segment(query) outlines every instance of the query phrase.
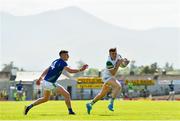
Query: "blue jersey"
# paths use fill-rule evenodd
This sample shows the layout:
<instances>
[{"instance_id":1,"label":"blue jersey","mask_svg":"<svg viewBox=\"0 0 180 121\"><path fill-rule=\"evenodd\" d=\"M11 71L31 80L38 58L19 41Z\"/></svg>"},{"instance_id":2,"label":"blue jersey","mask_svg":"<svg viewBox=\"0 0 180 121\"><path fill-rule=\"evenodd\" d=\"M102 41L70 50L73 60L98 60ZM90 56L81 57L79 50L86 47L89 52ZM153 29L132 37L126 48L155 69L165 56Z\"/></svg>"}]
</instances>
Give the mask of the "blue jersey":
<instances>
[{"instance_id":1,"label":"blue jersey","mask_svg":"<svg viewBox=\"0 0 180 121\"><path fill-rule=\"evenodd\" d=\"M169 85L170 91L174 91L174 84L171 84Z\"/></svg>"},{"instance_id":2,"label":"blue jersey","mask_svg":"<svg viewBox=\"0 0 180 121\"><path fill-rule=\"evenodd\" d=\"M48 71L44 79L45 80L52 83L55 83L61 74L65 66L66 68L67 64L64 60L60 59L56 59L56 60L52 62L51 66L50 66Z\"/></svg>"},{"instance_id":3,"label":"blue jersey","mask_svg":"<svg viewBox=\"0 0 180 121\"><path fill-rule=\"evenodd\" d=\"M18 91L22 91L23 85L20 83L16 85Z\"/></svg>"}]
</instances>

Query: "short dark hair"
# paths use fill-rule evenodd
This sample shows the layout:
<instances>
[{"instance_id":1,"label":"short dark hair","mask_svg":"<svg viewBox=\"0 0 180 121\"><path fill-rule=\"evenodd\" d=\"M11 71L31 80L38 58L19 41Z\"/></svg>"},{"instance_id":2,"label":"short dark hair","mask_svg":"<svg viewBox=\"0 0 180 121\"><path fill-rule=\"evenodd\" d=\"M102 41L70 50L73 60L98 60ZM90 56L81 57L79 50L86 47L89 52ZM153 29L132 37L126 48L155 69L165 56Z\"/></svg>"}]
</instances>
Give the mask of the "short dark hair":
<instances>
[{"instance_id":1,"label":"short dark hair","mask_svg":"<svg viewBox=\"0 0 180 121\"><path fill-rule=\"evenodd\" d=\"M59 57L60 56L65 53L67 53L69 52L65 50L61 50L59 53Z\"/></svg>"},{"instance_id":2,"label":"short dark hair","mask_svg":"<svg viewBox=\"0 0 180 121\"><path fill-rule=\"evenodd\" d=\"M110 47L109 52L116 52L116 48L111 48Z\"/></svg>"}]
</instances>

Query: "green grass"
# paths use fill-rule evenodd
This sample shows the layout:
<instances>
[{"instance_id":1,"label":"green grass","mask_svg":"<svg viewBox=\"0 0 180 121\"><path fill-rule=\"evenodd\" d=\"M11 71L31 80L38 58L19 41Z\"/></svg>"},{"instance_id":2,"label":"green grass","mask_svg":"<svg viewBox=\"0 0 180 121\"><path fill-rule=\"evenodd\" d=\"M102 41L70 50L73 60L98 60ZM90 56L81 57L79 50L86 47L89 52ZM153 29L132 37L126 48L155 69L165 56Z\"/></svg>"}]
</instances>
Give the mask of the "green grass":
<instances>
[{"instance_id":1,"label":"green grass","mask_svg":"<svg viewBox=\"0 0 180 121\"><path fill-rule=\"evenodd\" d=\"M64 101L50 101L33 108L30 111L27 116L23 115L24 106L29 104L33 102L26 101L14 102L15 101L0 102L0 120L83 120L81 121L88 120L180 120L180 101L126 101L122 101L116 100L115 103L115 110L114 112L110 112L107 108L108 102L110 101L100 101L96 103L93 107L93 109L91 115L87 115L85 105L88 101L72 101L72 105L74 110L77 114L73 116L68 115L66 107Z\"/></svg>"}]
</instances>

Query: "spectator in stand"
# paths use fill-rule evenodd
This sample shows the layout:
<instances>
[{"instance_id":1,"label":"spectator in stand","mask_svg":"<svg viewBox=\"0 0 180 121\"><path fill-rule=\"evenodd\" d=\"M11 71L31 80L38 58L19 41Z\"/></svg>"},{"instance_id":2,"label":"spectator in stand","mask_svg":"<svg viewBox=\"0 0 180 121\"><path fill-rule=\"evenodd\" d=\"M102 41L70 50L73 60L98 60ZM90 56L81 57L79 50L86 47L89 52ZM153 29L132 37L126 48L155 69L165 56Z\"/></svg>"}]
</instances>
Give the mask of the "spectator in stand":
<instances>
[{"instance_id":1,"label":"spectator in stand","mask_svg":"<svg viewBox=\"0 0 180 121\"><path fill-rule=\"evenodd\" d=\"M173 79L169 85L168 84L170 91L169 92L169 96L167 100L174 100L175 98L175 92L174 88Z\"/></svg>"}]
</instances>

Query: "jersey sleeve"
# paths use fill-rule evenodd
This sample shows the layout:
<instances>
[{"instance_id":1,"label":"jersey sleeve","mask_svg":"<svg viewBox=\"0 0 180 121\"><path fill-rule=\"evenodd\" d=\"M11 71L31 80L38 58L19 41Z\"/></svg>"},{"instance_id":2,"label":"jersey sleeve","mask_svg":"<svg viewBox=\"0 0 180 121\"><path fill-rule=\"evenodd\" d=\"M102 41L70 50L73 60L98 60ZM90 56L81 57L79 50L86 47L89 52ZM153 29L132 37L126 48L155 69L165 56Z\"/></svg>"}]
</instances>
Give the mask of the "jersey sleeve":
<instances>
[{"instance_id":1,"label":"jersey sleeve","mask_svg":"<svg viewBox=\"0 0 180 121\"><path fill-rule=\"evenodd\" d=\"M65 61L64 63L64 67L68 66L68 65Z\"/></svg>"},{"instance_id":2,"label":"jersey sleeve","mask_svg":"<svg viewBox=\"0 0 180 121\"><path fill-rule=\"evenodd\" d=\"M107 61L106 64L106 69L110 70L114 68L114 66L112 62L111 61Z\"/></svg>"}]
</instances>

